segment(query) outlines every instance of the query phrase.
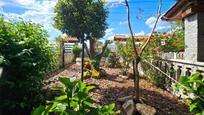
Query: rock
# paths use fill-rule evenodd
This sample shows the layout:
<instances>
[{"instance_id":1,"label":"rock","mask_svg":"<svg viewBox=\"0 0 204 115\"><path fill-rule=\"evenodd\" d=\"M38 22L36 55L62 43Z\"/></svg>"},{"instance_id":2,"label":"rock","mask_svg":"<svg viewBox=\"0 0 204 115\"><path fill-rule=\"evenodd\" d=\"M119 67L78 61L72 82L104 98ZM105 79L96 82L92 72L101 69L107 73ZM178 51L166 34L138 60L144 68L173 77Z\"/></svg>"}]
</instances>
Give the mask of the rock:
<instances>
[{"instance_id":1,"label":"rock","mask_svg":"<svg viewBox=\"0 0 204 115\"><path fill-rule=\"evenodd\" d=\"M127 100L122 106L123 109L126 114L127 115L133 115L135 111L134 101L131 99L132 100Z\"/></svg>"},{"instance_id":2,"label":"rock","mask_svg":"<svg viewBox=\"0 0 204 115\"><path fill-rule=\"evenodd\" d=\"M76 63L77 65L81 65L81 58L76 58Z\"/></svg>"},{"instance_id":3,"label":"rock","mask_svg":"<svg viewBox=\"0 0 204 115\"><path fill-rule=\"evenodd\" d=\"M108 76L107 75L106 71L104 69L100 69L99 71L101 76L104 77Z\"/></svg>"},{"instance_id":4,"label":"rock","mask_svg":"<svg viewBox=\"0 0 204 115\"><path fill-rule=\"evenodd\" d=\"M136 106L136 110L142 115L155 115L156 113L156 109L155 108L145 104L137 103Z\"/></svg>"},{"instance_id":5,"label":"rock","mask_svg":"<svg viewBox=\"0 0 204 115\"><path fill-rule=\"evenodd\" d=\"M126 97L118 98L117 101L124 102L129 100L133 98L133 96L124 96Z\"/></svg>"},{"instance_id":6,"label":"rock","mask_svg":"<svg viewBox=\"0 0 204 115\"><path fill-rule=\"evenodd\" d=\"M127 74L128 78L133 79L134 78L133 71L132 69L128 69L128 70Z\"/></svg>"},{"instance_id":7,"label":"rock","mask_svg":"<svg viewBox=\"0 0 204 115\"><path fill-rule=\"evenodd\" d=\"M124 79L128 79L128 76L120 75L118 76Z\"/></svg>"}]
</instances>

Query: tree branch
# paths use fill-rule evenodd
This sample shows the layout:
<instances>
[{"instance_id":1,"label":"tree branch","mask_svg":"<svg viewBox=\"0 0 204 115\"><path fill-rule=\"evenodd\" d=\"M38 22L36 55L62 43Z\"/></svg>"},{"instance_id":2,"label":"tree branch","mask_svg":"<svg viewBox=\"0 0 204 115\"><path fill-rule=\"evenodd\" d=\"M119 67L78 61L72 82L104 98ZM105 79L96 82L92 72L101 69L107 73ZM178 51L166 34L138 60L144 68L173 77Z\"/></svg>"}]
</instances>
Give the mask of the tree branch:
<instances>
[{"instance_id":1,"label":"tree branch","mask_svg":"<svg viewBox=\"0 0 204 115\"><path fill-rule=\"evenodd\" d=\"M138 56L138 51L137 53L135 42L134 35L133 34L131 25L130 20L130 10L129 5L127 0L125 0L126 5L127 9L128 21L128 25L130 33L131 33L132 41L133 45L132 43L133 46L135 55Z\"/></svg>"},{"instance_id":2,"label":"tree branch","mask_svg":"<svg viewBox=\"0 0 204 115\"><path fill-rule=\"evenodd\" d=\"M104 46L102 48L102 52L98 55L103 55L103 54L105 51L109 43L110 45L111 41L110 40L106 40Z\"/></svg>"},{"instance_id":3,"label":"tree branch","mask_svg":"<svg viewBox=\"0 0 204 115\"><path fill-rule=\"evenodd\" d=\"M157 11L157 18L155 22L151 32L150 35L147 40L144 44L145 45L141 45L143 46L140 48L140 55L142 55L145 49L150 41L150 39L151 39L153 34L155 30L159 20L161 16L161 10L162 4L162 0L160 0L159 3L159 5Z\"/></svg>"}]
</instances>

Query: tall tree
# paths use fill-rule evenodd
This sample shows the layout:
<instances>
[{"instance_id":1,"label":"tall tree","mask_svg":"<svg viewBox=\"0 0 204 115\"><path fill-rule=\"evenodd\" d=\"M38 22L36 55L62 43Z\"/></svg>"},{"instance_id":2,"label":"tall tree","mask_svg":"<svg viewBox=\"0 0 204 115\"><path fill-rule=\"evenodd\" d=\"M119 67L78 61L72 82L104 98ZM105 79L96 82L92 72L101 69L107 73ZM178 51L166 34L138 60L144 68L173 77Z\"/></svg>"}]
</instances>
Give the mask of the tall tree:
<instances>
[{"instance_id":1,"label":"tall tree","mask_svg":"<svg viewBox=\"0 0 204 115\"><path fill-rule=\"evenodd\" d=\"M70 36L76 37L80 40L82 44L82 48L84 49L84 40L85 40L89 39L91 44L90 45L90 52L92 56L94 53L94 45L93 47L96 38L100 38L104 36L105 34L105 30L107 29L107 25L106 20L108 13L107 9L104 7L104 3L99 0L58 0L58 1L55 7L55 13L56 13L54 17L54 27L65 33ZM82 81L83 79L83 64L84 50L83 49L82 55Z\"/></svg>"}]
</instances>

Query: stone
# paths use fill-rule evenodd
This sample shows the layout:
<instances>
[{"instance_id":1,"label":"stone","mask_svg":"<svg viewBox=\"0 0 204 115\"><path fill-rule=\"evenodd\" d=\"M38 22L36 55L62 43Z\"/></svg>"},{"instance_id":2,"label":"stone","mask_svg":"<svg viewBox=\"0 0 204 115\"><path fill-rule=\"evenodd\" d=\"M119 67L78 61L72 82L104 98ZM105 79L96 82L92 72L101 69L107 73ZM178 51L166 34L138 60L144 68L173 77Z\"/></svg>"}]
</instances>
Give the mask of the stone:
<instances>
[{"instance_id":1,"label":"stone","mask_svg":"<svg viewBox=\"0 0 204 115\"><path fill-rule=\"evenodd\" d=\"M185 22L184 20L185 26L185 51L184 56L185 60L187 60L195 62L199 61L204 62L204 51L203 53L204 48L203 43L204 45L204 33L203 35L204 30L203 25L204 27L204 21L203 23L204 16L204 12L198 12L200 13L196 13L185 18Z\"/></svg>"},{"instance_id":2,"label":"stone","mask_svg":"<svg viewBox=\"0 0 204 115\"><path fill-rule=\"evenodd\" d=\"M134 102L131 98L131 100L127 100L122 106L123 109L126 115L133 115L135 111L135 107Z\"/></svg>"},{"instance_id":3,"label":"stone","mask_svg":"<svg viewBox=\"0 0 204 115\"><path fill-rule=\"evenodd\" d=\"M130 69L128 71L128 76L127 74L128 78L134 78L133 71L134 70Z\"/></svg>"},{"instance_id":4,"label":"stone","mask_svg":"<svg viewBox=\"0 0 204 115\"><path fill-rule=\"evenodd\" d=\"M155 115L156 113L156 109L155 108L145 104L137 103L136 106L136 110L142 115Z\"/></svg>"},{"instance_id":5,"label":"stone","mask_svg":"<svg viewBox=\"0 0 204 115\"><path fill-rule=\"evenodd\" d=\"M128 76L120 75L118 76L124 79L128 79Z\"/></svg>"},{"instance_id":6,"label":"stone","mask_svg":"<svg viewBox=\"0 0 204 115\"><path fill-rule=\"evenodd\" d=\"M133 98L133 96L124 96L126 97L118 98L117 101L122 102L123 102L127 101Z\"/></svg>"},{"instance_id":7,"label":"stone","mask_svg":"<svg viewBox=\"0 0 204 115\"><path fill-rule=\"evenodd\" d=\"M77 65L81 65L81 58L76 58L76 63Z\"/></svg>"}]
</instances>

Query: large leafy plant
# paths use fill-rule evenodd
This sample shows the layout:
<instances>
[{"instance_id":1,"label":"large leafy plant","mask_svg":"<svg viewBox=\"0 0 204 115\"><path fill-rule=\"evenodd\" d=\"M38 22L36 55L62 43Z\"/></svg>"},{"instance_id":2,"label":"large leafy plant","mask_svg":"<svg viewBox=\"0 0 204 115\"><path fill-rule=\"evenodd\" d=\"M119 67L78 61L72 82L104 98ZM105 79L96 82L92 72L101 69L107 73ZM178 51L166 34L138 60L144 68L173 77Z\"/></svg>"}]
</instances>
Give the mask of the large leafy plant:
<instances>
[{"instance_id":1,"label":"large leafy plant","mask_svg":"<svg viewBox=\"0 0 204 115\"><path fill-rule=\"evenodd\" d=\"M187 97L187 102L188 102L187 104L189 105L190 111L191 112L194 114L199 115L203 115L204 113L204 99L203 101L204 97L204 78L200 73L196 73L190 76L184 76L180 77L180 81L177 85L177 90L180 89L182 89L189 94L193 94L195 96Z\"/></svg>"},{"instance_id":2,"label":"large leafy plant","mask_svg":"<svg viewBox=\"0 0 204 115\"><path fill-rule=\"evenodd\" d=\"M57 86L50 88L53 90L59 91L63 94L55 98L55 100L51 101L47 101L47 105L45 106L40 106L33 111L32 115L47 115L55 113L55 114L66 115L112 115L118 113L113 110L115 106L114 104L113 104L102 106L93 107L93 103L94 101L91 96L90 97L88 93L92 88L93 90L94 86L86 86L83 82L79 81L75 81L71 79L63 77L58 79L64 86Z\"/></svg>"},{"instance_id":3,"label":"large leafy plant","mask_svg":"<svg viewBox=\"0 0 204 115\"><path fill-rule=\"evenodd\" d=\"M48 37L47 31L45 31L41 25L30 22L26 22L21 19L17 21L12 20L6 21L0 17L0 54L1 60L0 64L3 68L2 76L0 79L0 87L1 91L0 100L0 108L4 114L12 113L19 114L25 114L30 113L31 109L39 99L40 95L40 91L42 87L42 82L46 74L54 69L56 60L57 54L53 49L54 49L52 45L50 45L47 39Z\"/></svg>"}]
</instances>

